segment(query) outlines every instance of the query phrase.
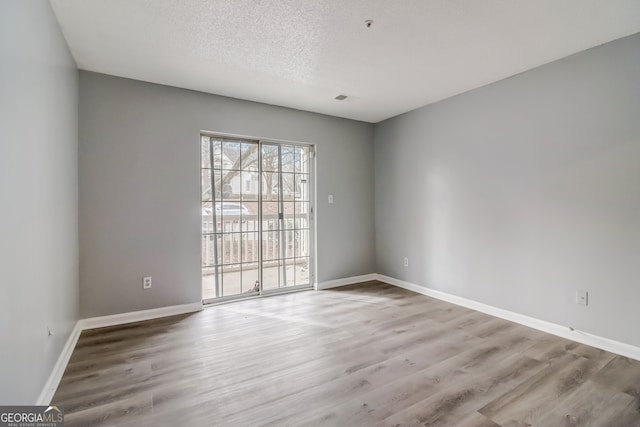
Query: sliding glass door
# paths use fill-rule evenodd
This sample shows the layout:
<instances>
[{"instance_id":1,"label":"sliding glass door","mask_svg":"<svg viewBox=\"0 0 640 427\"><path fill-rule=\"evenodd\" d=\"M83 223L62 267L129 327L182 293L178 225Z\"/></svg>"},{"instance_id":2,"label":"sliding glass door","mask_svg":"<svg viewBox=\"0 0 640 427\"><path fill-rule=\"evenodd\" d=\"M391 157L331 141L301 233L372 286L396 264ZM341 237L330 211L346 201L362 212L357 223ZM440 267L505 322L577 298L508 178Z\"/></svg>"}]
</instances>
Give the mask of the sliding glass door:
<instances>
[{"instance_id":1,"label":"sliding glass door","mask_svg":"<svg viewBox=\"0 0 640 427\"><path fill-rule=\"evenodd\" d=\"M203 301L214 302L226 299L254 296L295 289L311 288L313 283L312 262L312 163L313 149L310 145L286 144L208 135L201 135L202 239L202 269Z\"/></svg>"}]
</instances>

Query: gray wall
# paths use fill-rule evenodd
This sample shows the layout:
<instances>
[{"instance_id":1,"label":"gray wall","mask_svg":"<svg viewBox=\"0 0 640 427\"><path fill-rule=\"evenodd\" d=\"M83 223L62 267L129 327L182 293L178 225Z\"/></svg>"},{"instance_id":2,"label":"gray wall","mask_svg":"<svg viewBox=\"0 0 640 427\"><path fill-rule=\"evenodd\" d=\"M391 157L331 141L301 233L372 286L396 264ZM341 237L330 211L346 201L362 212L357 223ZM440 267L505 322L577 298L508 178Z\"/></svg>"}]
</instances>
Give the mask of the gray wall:
<instances>
[{"instance_id":1,"label":"gray wall","mask_svg":"<svg viewBox=\"0 0 640 427\"><path fill-rule=\"evenodd\" d=\"M109 76L80 71L79 186L81 316L88 317L201 301L200 254L200 225L199 134L201 130L312 143L317 145L317 170L318 282L375 272L373 196L373 125L365 123ZM144 275L153 276L153 289L143 291L141 282ZM335 204L327 204L327 194L335 194Z\"/></svg>"},{"instance_id":2,"label":"gray wall","mask_svg":"<svg viewBox=\"0 0 640 427\"><path fill-rule=\"evenodd\" d=\"M382 122L375 126L375 197L377 268L379 273L628 343L639 345L640 295L640 35L636 34L564 59L514 77ZM574 305L576 288L590 291L589 307ZM402 268L402 257L410 257L410 267Z\"/></svg>"},{"instance_id":3,"label":"gray wall","mask_svg":"<svg viewBox=\"0 0 640 427\"><path fill-rule=\"evenodd\" d=\"M48 1L3 0L0 4L0 186L0 295L0 404L31 404L35 403L78 317L77 138L78 74ZM48 339L47 327L53 328L54 335Z\"/></svg>"}]
</instances>

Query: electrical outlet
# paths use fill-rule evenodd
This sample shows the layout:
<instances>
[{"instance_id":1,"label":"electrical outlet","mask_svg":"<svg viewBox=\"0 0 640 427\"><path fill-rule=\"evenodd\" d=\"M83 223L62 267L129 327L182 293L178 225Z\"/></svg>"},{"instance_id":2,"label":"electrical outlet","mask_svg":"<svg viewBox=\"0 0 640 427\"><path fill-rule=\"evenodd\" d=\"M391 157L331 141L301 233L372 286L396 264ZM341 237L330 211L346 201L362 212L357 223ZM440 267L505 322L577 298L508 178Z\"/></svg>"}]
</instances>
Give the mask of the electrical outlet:
<instances>
[{"instance_id":1,"label":"electrical outlet","mask_svg":"<svg viewBox=\"0 0 640 427\"><path fill-rule=\"evenodd\" d=\"M404 267L408 267L409 265L409 259L405 257L403 260L403 263Z\"/></svg>"},{"instance_id":2,"label":"electrical outlet","mask_svg":"<svg viewBox=\"0 0 640 427\"><path fill-rule=\"evenodd\" d=\"M148 276L150 277L143 277L143 289L150 289L152 286L152 277Z\"/></svg>"},{"instance_id":3,"label":"electrical outlet","mask_svg":"<svg viewBox=\"0 0 640 427\"><path fill-rule=\"evenodd\" d=\"M331 193L329 196L328 194L328 202L329 204L333 204L334 202L334 197Z\"/></svg>"},{"instance_id":4,"label":"electrical outlet","mask_svg":"<svg viewBox=\"0 0 640 427\"><path fill-rule=\"evenodd\" d=\"M588 304L588 291L584 290L576 290L576 304L581 305L587 306Z\"/></svg>"}]
</instances>

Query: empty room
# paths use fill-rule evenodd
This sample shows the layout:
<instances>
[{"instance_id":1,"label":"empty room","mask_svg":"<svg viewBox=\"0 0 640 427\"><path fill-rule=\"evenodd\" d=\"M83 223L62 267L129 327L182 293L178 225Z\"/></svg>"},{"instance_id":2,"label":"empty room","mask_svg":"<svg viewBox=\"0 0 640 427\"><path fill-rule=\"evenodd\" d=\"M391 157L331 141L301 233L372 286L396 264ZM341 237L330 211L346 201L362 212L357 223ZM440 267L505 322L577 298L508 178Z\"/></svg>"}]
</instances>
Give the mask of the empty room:
<instances>
[{"instance_id":1,"label":"empty room","mask_svg":"<svg viewBox=\"0 0 640 427\"><path fill-rule=\"evenodd\" d=\"M0 426L285 426L640 427L640 3L636 0L0 0Z\"/></svg>"}]
</instances>

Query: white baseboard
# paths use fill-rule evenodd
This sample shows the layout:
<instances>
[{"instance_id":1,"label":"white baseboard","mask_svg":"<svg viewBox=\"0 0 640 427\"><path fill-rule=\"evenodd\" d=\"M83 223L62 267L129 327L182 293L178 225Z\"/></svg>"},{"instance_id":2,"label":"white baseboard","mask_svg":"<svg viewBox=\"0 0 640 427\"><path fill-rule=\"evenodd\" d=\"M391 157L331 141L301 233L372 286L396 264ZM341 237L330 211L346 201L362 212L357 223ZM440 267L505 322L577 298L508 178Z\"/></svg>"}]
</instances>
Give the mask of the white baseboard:
<instances>
[{"instance_id":1,"label":"white baseboard","mask_svg":"<svg viewBox=\"0 0 640 427\"><path fill-rule=\"evenodd\" d=\"M83 319L79 321L82 330L92 329L148 320L170 316L201 311L203 308L202 302L185 304L138 311Z\"/></svg>"},{"instance_id":2,"label":"white baseboard","mask_svg":"<svg viewBox=\"0 0 640 427\"><path fill-rule=\"evenodd\" d=\"M66 342L53 368L51 373L44 386L37 400L36 405L49 405L58 386L71 356L81 333L80 322L78 321L75 325Z\"/></svg>"},{"instance_id":3,"label":"white baseboard","mask_svg":"<svg viewBox=\"0 0 640 427\"><path fill-rule=\"evenodd\" d=\"M373 273L370 274L355 276L339 279L321 282L316 285L316 290L321 290L344 286L364 282L375 280L377 279L377 274Z\"/></svg>"},{"instance_id":4,"label":"white baseboard","mask_svg":"<svg viewBox=\"0 0 640 427\"><path fill-rule=\"evenodd\" d=\"M202 303L193 303L125 313L82 319L78 320L54 366L54 367L35 405L49 405L58 386L81 333L84 330L118 325L135 322L200 311L203 309Z\"/></svg>"},{"instance_id":5,"label":"white baseboard","mask_svg":"<svg viewBox=\"0 0 640 427\"><path fill-rule=\"evenodd\" d=\"M572 330L567 326L560 325L521 314L482 303L422 286L383 275L377 274L376 279L382 282L451 303L465 307L526 326L561 337L627 357L640 360L640 347L631 345L577 330Z\"/></svg>"}]
</instances>

